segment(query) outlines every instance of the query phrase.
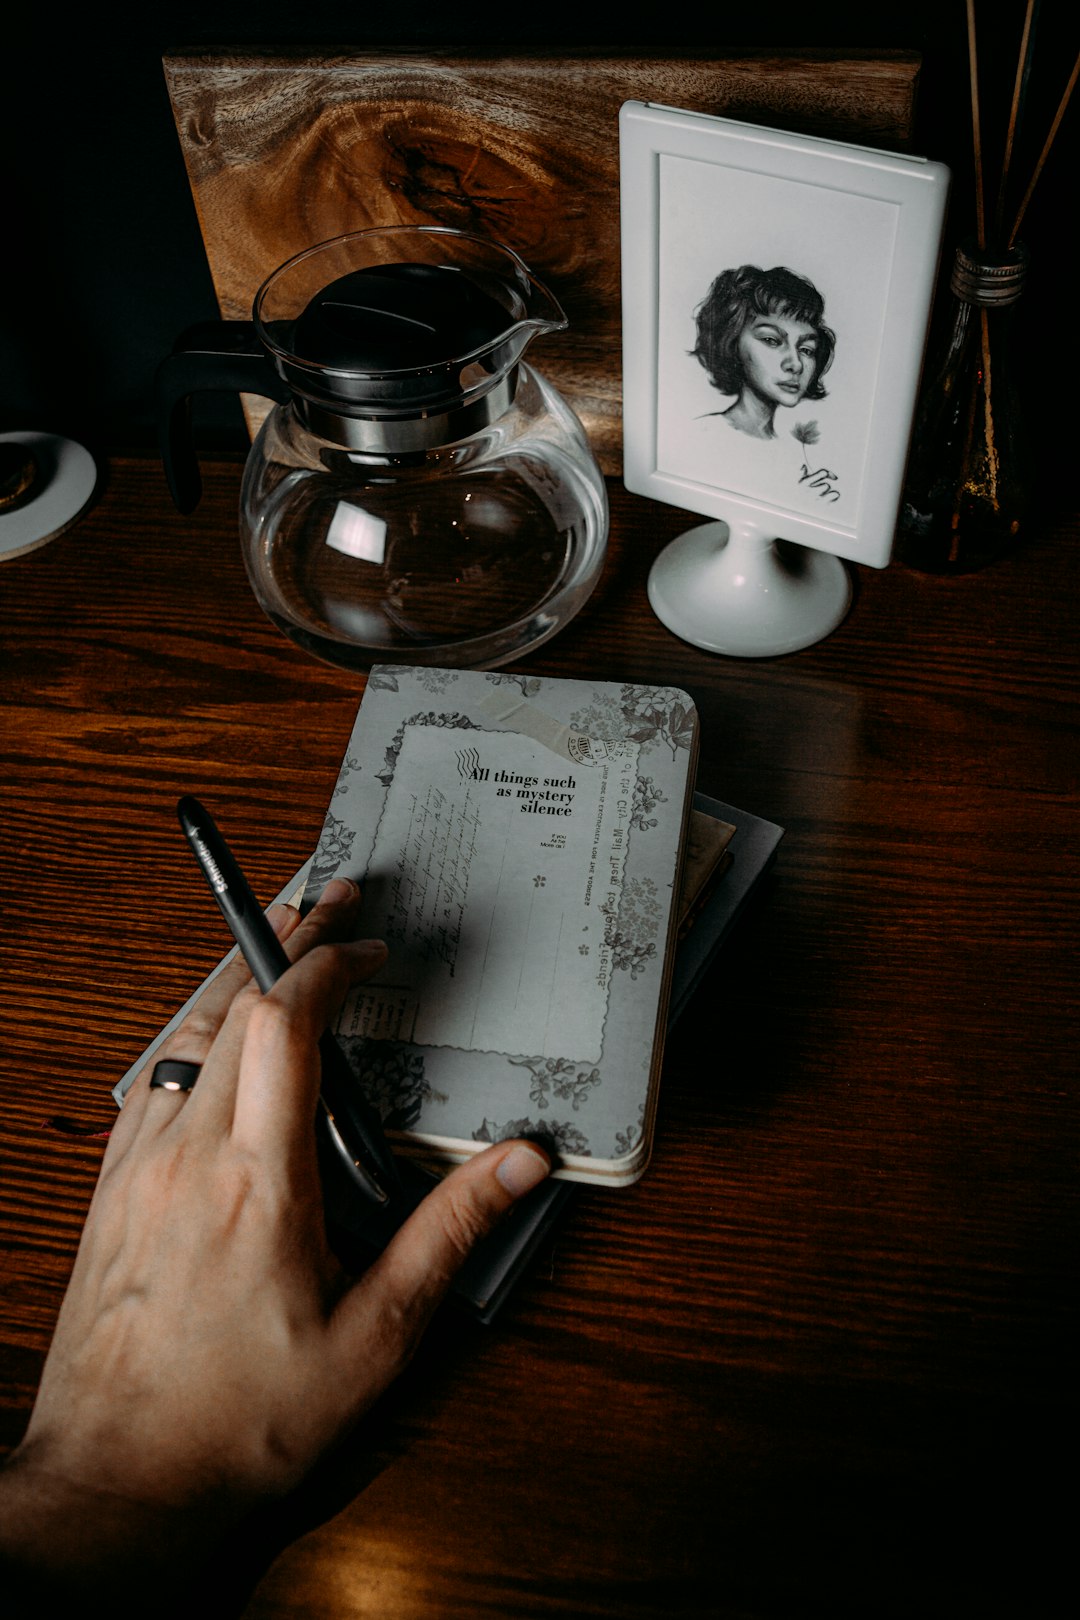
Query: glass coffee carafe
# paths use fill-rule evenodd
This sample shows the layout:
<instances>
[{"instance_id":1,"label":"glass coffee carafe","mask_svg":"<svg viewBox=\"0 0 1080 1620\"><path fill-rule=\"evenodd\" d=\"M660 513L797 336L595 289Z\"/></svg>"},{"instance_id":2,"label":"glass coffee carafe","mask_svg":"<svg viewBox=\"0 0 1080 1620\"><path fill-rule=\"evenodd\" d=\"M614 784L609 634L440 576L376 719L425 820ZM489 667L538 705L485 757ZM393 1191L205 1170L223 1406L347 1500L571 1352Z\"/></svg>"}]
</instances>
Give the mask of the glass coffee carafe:
<instances>
[{"instance_id":1,"label":"glass coffee carafe","mask_svg":"<svg viewBox=\"0 0 1080 1620\"><path fill-rule=\"evenodd\" d=\"M520 656L556 633L582 606L597 581L605 552L608 516L604 482L578 419L550 384L521 358L532 339L567 326L558 303L511 250L463 232L437 227L377 228L334 239L296 255L271 275L256 295L252 322L219 322L191 330L158 371L165 465L178 508L190 512L199 500L200 483L188 425L187 396L206 388L263 394L277 401L252 446L242 485L240 525L244 561L257 599L273 622L302 647L335 664L362 669L375 662L491 667Z\"/></svg>"}]
</instances>

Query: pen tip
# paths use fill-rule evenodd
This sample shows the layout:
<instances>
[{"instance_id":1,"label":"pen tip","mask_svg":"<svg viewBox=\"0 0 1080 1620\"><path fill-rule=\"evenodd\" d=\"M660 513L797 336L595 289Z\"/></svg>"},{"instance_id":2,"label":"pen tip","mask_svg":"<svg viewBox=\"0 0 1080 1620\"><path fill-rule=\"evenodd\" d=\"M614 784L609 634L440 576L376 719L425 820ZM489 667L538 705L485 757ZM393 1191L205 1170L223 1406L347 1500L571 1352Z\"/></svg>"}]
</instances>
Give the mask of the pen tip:
<instances>
[{"instance_id":1,"label":"pen tip","mask_svg":"<svg viewBox=\"0 0 1080 1620\"><path fill-rule=\"evenodd\" d=\"M190 795L183 795L177 802L177 815L181 825L186 831L200 820L205 819L205 813L199 801Z\"/></svg>"}]
</instances>

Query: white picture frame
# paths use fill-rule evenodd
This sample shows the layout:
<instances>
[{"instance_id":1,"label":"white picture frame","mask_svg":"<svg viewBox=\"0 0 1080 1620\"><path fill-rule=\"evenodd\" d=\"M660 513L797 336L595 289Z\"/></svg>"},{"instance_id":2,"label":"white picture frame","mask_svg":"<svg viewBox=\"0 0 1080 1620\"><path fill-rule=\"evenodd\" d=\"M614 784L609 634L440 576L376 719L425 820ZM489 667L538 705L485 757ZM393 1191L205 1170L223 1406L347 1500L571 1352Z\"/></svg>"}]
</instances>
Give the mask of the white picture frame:
<instances>
[{"instance_id":1,"label":"white picture frame","mask_svg":"<svg viewBox=\"0 0 1080 1620\"><path fill-rule=\"evenodd\" d=\"M624 480L629 490L723 521L732 529L881 569L890 559L940 249L949 180L948 169L932 161L630 101L620 112L624 414ZM709 646L708 640L671 625L688 639Z\"/></svg>"}]
</instances>

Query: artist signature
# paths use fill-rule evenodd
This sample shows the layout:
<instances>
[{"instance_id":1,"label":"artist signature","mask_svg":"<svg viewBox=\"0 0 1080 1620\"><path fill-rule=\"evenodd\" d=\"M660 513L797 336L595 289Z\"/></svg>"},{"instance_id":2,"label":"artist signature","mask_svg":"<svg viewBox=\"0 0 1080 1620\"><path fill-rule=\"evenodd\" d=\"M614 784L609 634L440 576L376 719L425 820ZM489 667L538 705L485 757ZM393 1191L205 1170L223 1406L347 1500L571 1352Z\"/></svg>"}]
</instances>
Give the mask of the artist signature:
<instances>
[{"instance_id":1,"label":"artist signature","mask_svg":"<svg viewBox=\"0 0 1080 1620\"><path fill-rule=\"evenodd\" d=\"M813 470L805 461L802 466L802 472L798 481L809 489L816 490L820 498L835 502L840 498L840 491L838 487L839 474L824 467Z\"/></svg>"}]
</instances>

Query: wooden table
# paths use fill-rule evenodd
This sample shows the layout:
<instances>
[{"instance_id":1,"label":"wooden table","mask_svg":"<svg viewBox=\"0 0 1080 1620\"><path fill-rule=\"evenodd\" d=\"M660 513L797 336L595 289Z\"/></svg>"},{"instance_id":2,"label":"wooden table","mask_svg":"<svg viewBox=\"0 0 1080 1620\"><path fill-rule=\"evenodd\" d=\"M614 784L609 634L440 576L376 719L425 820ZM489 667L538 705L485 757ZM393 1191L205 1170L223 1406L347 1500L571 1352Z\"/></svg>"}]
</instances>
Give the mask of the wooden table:
<instances>
[{"instance_id":1,"label":"wooden table","mask_svg":"<svg viewBox=\"0 0 1080 1620\"><path fill-rule=\"evenodd\" d=\"M494 1329L447 1317L343 1462L367 1485L339 1514L290 1545L259 1585L247 1612L256 1617L723 1616L1056 1615L1051 1576L1066 1554L1074 1453L1077 1220L1076 745L1076 526L1039 534L1013 559L965 580L863 571L849 620L824 644L780 661L728 662L679 643L651 617L643 590L651 556L688 518L614 490L612 558L598 593L573 626L528 662L533 671L682 684L693 693L704 724L699 787L787 827L774 877L669 1045L654 1163L637 1187L584 1192ZM246 584L235 533L238 467L213 466L203 507L186 521L171 512L156 463L115 463L98 507L66 537L1 570L4 913L0 1344L4 1446L21 1435L101 1156L102 1142L42 1124L56 1117L102 1132L114 1116L108 1088L221 953L222 928L178 840L173 801L186 789L216 806L261 895L272 895L314 847L362 683L306 657L265 622ZM309 1517L341 1504L328 1496L302 1504Z\"/></svg>"}]
</instances>

